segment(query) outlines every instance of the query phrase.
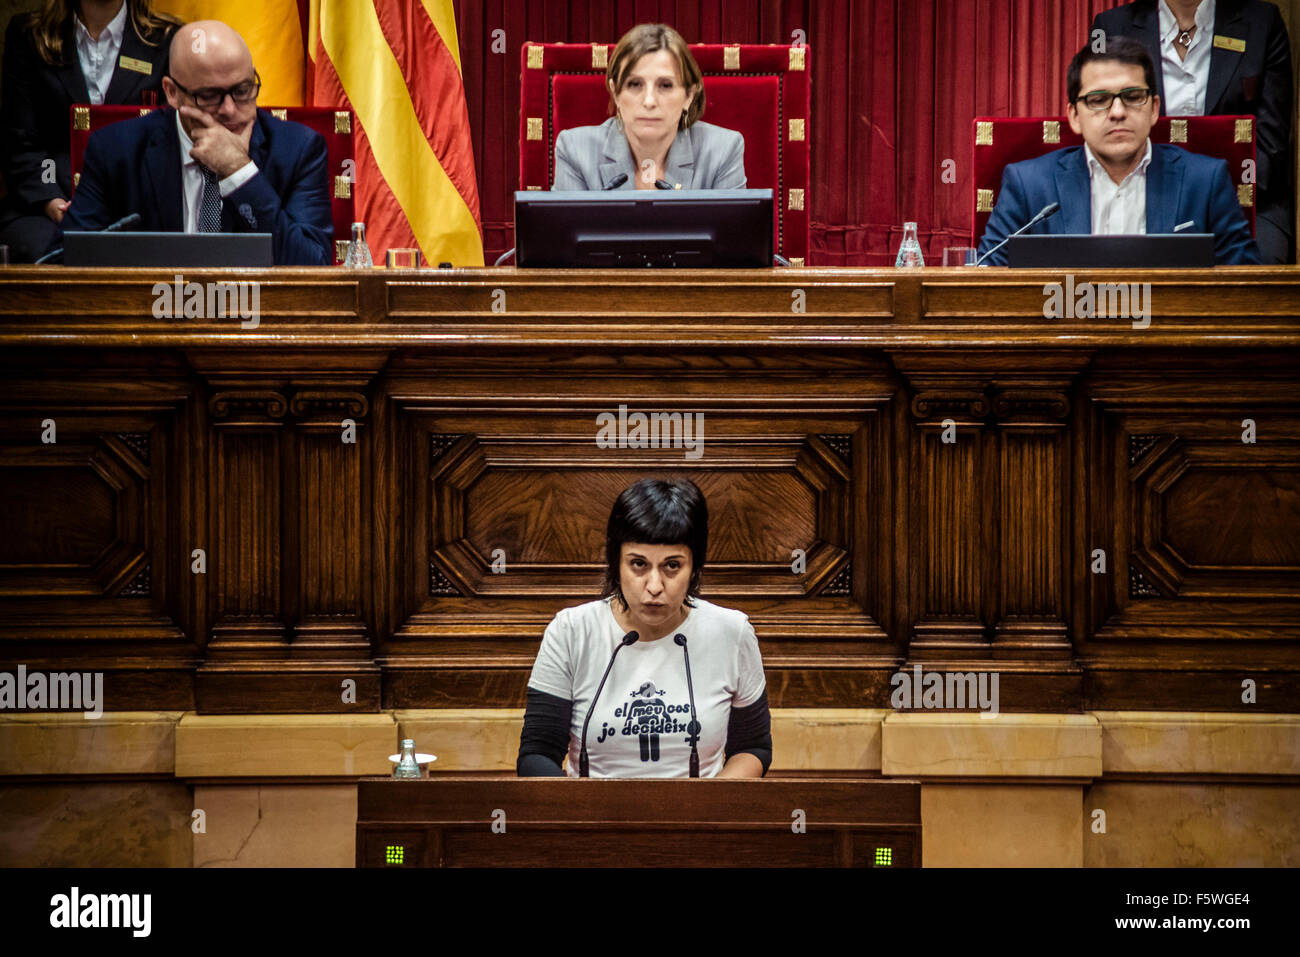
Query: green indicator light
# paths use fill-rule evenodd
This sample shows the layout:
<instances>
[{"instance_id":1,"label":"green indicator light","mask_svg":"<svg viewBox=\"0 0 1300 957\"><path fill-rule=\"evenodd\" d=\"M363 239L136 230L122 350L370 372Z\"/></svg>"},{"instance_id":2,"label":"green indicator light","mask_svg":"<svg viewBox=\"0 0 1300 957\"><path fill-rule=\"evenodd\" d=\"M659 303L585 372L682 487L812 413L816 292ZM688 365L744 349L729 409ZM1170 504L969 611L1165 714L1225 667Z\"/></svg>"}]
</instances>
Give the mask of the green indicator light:
<instances>
[{"instance_id":1,"label":"green indicator light","mask_svg":"<svg viewBox=\"0 0 1300 957\"><path fill-rule=\"evenodd\" d=\"M891 866L892 862L892 849L887 847L879 847L875 849L875 866Z\"/></svg>"},{"instance_id":2,"label":"green indicator light","mask_svg":"<svg viewBox=\"0 0 1300 957\"><path fill-rule=\"evenodd\" d=\"M399 865L404 864L404 846L400 845L387 845L385 853L385 863L392 865L394 864Z\"/></svg>"}]
</instances>

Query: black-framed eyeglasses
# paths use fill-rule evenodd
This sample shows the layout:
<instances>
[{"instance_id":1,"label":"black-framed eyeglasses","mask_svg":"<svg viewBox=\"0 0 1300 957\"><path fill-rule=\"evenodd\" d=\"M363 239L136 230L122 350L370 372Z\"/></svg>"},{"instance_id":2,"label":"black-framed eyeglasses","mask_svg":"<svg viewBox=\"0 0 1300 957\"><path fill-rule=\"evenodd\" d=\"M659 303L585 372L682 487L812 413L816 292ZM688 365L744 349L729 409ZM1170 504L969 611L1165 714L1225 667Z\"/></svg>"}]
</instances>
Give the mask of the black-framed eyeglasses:
<instances>
[{"instance_id":1,"label":"black-framed eyeglasses","mask_svg":"<svg viewBox=\"0 0 1300 957\"><path fill-rule=\"evenodd\" d=\"M1139 87L1125 89L1118 92L1106 91L1092 91L1076 98L1091 110L1100 112L1110 109L1115 98L1119 97L1126 107L1135 108L1145 105L1150 98L1153 92L1150 88Z\"/></svg>"},{"instance_id":2,"label":"black-framed eyeglasses","mask_svg":"<svg viewBox=\"0 0 1300 957\"><path fill-rule=\"evenodd\" d=\"M207 88L192 91L186 88L169 75L172 82L181 92L191 97L197 106L203 109L218 108L228 94L236 104L248 103L255 100L262 84L259 73L255 70L253 80L245 81L227 89Z\"/></svg>"}]
</instances>

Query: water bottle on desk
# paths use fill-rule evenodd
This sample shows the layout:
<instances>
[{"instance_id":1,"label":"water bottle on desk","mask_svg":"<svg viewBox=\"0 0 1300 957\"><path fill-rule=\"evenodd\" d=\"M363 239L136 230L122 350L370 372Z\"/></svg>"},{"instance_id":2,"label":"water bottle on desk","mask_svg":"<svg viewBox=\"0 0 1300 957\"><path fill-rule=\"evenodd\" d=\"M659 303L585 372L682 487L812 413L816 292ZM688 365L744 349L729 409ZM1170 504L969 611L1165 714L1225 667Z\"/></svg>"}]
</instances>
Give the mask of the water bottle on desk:
<instances>
[{"instance_id":1,"label":"water bottle on desk","mask_svg":"<svg viewBox=\"0 0 1300 957\"><path fill-rule=\"evenodd\" d=\"M400 757L393 773L394 779L417 778L421 777L420 769L414 750L415 743L413 739L402 739Z\"/></svg>"},{"instance_id":2,"label":"water bottle on desk","mask_svg":"<svg viewBox=\"0 0 1300 957\"><path fill-rule=\"evenodd\" d=\"M917 222L905 222L903 237L898 253L895 265L897 268L914 267L921 267L925 265L917 234Z\"/></svg>"},{"instance_id":3,"label":"water bottle on desk","mask_svg":"<svg viewBox=\"0 0 1300 957\"><path fill-rule=\"evenodd\" d=\"M352 237L348 247L347 257L345 261L345 268L371 268L373 264L371 252L366 241L364 223L357 222L352 224Z\"/></svg>"}]
</instances>

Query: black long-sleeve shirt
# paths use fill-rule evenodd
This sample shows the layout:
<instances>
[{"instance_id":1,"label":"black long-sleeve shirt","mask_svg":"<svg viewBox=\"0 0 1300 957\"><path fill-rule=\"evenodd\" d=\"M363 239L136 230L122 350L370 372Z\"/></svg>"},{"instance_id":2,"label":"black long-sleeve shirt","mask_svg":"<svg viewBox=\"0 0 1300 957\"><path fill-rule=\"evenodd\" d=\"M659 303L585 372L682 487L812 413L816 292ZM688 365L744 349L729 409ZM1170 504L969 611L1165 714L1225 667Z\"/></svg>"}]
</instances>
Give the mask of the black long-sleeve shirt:
<instances>
[{"instance_id":1,"label":"black long-sleeve shirt","mask_svg":"<svg viewBox=\"0 0 1300 957\"><path fill-rule=\"evenodd\" d=\"M561 764L569 748L573 701L528 687L527 704L517 763L517 775L522 776L564 776ZM759 698L750 705L730 710L725 756L728 760L736 753L751 753L761 761L764 776L771 764L772 746L768 700L765 689Z\"/></svg>"}]
</instances>

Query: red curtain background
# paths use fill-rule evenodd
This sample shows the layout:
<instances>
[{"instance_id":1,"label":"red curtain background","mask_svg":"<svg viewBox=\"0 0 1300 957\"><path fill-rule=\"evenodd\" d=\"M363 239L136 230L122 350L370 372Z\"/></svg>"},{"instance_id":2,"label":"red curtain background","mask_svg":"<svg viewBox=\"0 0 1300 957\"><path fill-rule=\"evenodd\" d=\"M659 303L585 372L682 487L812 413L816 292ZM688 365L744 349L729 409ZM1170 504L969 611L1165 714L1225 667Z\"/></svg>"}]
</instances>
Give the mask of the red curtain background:
<instances>
[{"instance_id":1,"label":"red curtain background","mask_svg":"<svg viewBox=\"0 0 1300 957\"><path fill-rule=\"evenodd\" d=\"M1067 61L1084 44L1093 15L1124 0L606 0L456 0L457 21L476 158L487 263L513 244L513 191L517 188L520 46L525 42L613 42L637 22L666 22L692 43L791 43L800 29L812 52L812 245L809 265L892 265L905 219L917 221L927 261L939 260L943 246L967 244L971 225L972 117L1063 114Z\"/></svg>"}]
</instances>

